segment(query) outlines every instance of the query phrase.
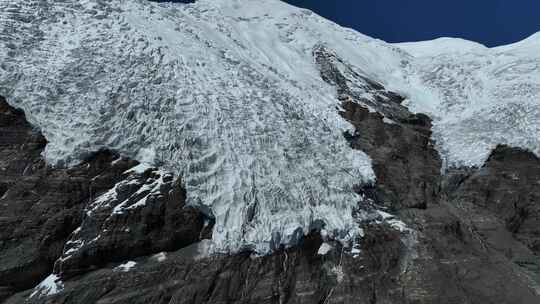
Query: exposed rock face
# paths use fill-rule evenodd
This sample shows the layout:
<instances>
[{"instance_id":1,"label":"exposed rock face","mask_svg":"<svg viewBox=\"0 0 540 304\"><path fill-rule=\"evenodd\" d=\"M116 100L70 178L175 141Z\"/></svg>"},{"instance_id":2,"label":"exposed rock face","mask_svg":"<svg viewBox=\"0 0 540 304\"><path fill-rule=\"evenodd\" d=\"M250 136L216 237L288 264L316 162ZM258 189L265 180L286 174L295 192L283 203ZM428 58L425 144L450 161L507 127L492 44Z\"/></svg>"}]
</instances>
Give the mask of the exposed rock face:
<instances>
[{"instance_id":1,"label":"exposed rock face","mask_svg":"<svg viewBox=\"0 0 540 304\"><path fill-rule=\"evenodd\" d=\"M459 200L469 202L482 209L486 209L505 222L507 230L512 233L517 239L525 244L536 254L540 254L540 239L537 233L540 226L540 178L540 160L532 153L520 149L503 146L499 146L493 152L485 166L460 181L460 186L453 196L454 200Z\"/></svg>"},{"instance_id":2,"label":"exposed rock face","mask_svg":"<svg viewBox=\"0 0 540 304\"><path fill-rule=\"evenodd\" d=\"M430 121L425 115L408 113L400 104L402 98L367 79L362 90L378 92L376 100L364 100L346 80L353 76L357 84L361 76L348 71L329 51L319 50L317 58L323 79L336 86L343 102L342 116L355 126L356 132L345 135L353 148L361 149L372 157L378 184L370 188L359 189L377 208L384 208L404 222L408 227L399 229L377 217L363 224L365 235L360 241L361 251L355 253L337 243L322 240L316 230L295 247L278 251L269 256L257 257L248 252L230 256L206 256L205 247L211 226L199 211L182 206L185 194L178 179L165 172L143 167L109 152L98 153L79 166L68 170L47 167L39 154L46 142L24 119L24 114L2 102L0 144L2 167L9 168L0 172L3 212L0 250L2 273L0 281L6 303L186 303L404 303L540 303L540 270L538 258L540 160L531 153L508 147L497 147L483 168L453 170L441 176L441 161L430 140ZM33 294L32 288L52 271L62 279L62 291L49 295Z\"/></svg>"},{"instance_id":3,"label":"exposed rock face","mask_svg":"<svg viewBox=\"0 0 540 304\"><path fill-rule=\"evenodd\" d=\"M53 264L60 254L69 234L81 223L81 211L89 197L103 191L118 180L122 172L135 163L127 161L120 161L114 166L109 165L115 156L109 153L99 153L89 159L86 163L71 169L54 169L46 165L40 154L46 143L42 135L28 124L22 112L12 108L0 98L1 170L0 182L2 190L2 211L0 223L0 245L2 258L0 264L0 285L6 293L16 290L31 288L52 271ZM91 182L94 177L98 178Z\"/></svg>"},{"instance_id":4,"label":"exposed rock face","mask_svg":"<svg viewBox=\"0 0 540 304\"><path fill-rule=\"evenodd\" d=\"M388 91L382 86L357 73L330 50L324 47L314 49L314 55L320 68L321 77L330 84L334 85L343 103L342 116L354 125L356 132L352 134L346 134L353 148L364 151L373 159L373 165L377 178L377 186L372 189L362 189L380 205L396 210L406 207L426 208L428 202L433 202L437 199L439 188L441 161L430 140L431 132L431 122L427 116L420 114L412 114L401 104L403 97Z\"/></svg>"},{"instance_id":5,"label":"exposed rock face","mask_svg":"<svg viewBox=\"0 0 540 304\"><path fill-rule=\"evenodd\" d=\"M527 212L489 207L471 209L480 202L495 204L504 197L515 199L506 204L512 205L517 198L529 210L535 210L539 180L538 161L531 153L501 147L495 150L483 169L453 172L441 177L441 161L430 140L431 121L426 115L409 113L400 104L402 97L386 92L383 86L365 81L328 50L320 50L314 53L321 68L321 77L335 86L343 101L343 116L356 127L355 134L346 134L353 147L364 150L372 157L377 178L377 185L372 189L361 189L377 206L383 206L396 213L412 230L406 252L400 261L401 273L394 277L403 293L399 299L382 299L394 303L534 303L538 301L538 259L524 249L519 236L512 236L511 226L501 221L491 220L492 225L485 225L489 218L508 217L512 223L518 218L530 218L534 223L534 216L526 217ZM519 268L513 259L508 257L508 248L513 248L530 263L527 269ZM354 90L358 83L365 83L361 91ZM369 92L368 96L375 96L374 100L365 99L363 92ZM509 184L509 177L501 179L501 175L514 177Z\"/></svg>"},{"instance_id":6,"label":"exposed rock face","mask_svg":"<svg viewBox=\"0 0 540 304\"><path fill-rule=\"evenodd\" d=\"M168 250L173 250L199 240L204 222L202 214L191 208L181 208L185 193L172 176L149 169L142 172L124 173L138 163L109 152L98 152L76 167L67 169L49 167L40 156L47 140L27 123L23 112L10 107L2 97L0 103L0 202L2 209L0 220L0 300L16 291L32 288L54 270L53 266L56 260L56 272L68 276L111 261ZM93 210L87 210L95 200L126 178L131 184L122 188L118 187L118 204L123 202L126 208L145 198L148 207L122 210L112 215L110 209L115 207L113 199L107 201L108 206L98 206ZM67 258L66 252L71 249L72 254ZM101 236L93 242L89 241L97 237L96 233Z\"/></svg>"},{"instance_id":7,"label":"exposed rock face","mask_svg":"<svg viewBox=\"0 0 540 304\"><path fill-rule=\"evenodd\" d=\"M149 168L138 173L130 175L110 190L86 206L81 226L76 231L72 233L65 247L62 255L55 265L55 272L61 273L63 278L86 272L90 269L111 262L121 262L127 259L164 251L173 251L198 241L202 235L205 220L202 214L193 208L184 208L185 192L179 181L175 181L172 175Z\"/></svg>"},{"instance_id":8,"label":"exposed rock face","mask_svg":"<svg viewBox=\"0 0 540 304\"><path fill-rule=\"evenodd\" d=\"M124 272L111 265L65 283L65 290L57 295L45 298L31 300L30 303L94 303L98 302L103 303L314 303L351 302L370 303L377 297L389 298L399 300L401 293L392 279L398 272L398 266L401 247L398 233L393 230L374 226L365 240L365 252L355 259L335 248L324 256L316 254L322 241L316 237L307 237L301 246L262 258L252 258L249 253L233 256L198 259L190 253L192 247L164 255L139 258L135 267L128 272ZM6 302L15 304L28 294L19 294Z\"/></svg>"},{"instance_id":9,"label":"exposed rock face","mask_svg":"<svg viewBox=\"0 0 540 304\"><path fill-rule=\"evenodd\" d=\"M344 103L344 117L353 123L357 130L355 134L347 134L353 148L364 149L372 158L375 171L377 175L377 186L373 189L365 189L378 203L394 210L398 210L404 207L427 208L428 202L434 202L438 196L439 188L441 162L430 141L429 120L419 115L412 115L398 122L388 124L383 122L383 116L377 113L371 113L365 108L349 101Z\"/></svg>"}]
</instances>

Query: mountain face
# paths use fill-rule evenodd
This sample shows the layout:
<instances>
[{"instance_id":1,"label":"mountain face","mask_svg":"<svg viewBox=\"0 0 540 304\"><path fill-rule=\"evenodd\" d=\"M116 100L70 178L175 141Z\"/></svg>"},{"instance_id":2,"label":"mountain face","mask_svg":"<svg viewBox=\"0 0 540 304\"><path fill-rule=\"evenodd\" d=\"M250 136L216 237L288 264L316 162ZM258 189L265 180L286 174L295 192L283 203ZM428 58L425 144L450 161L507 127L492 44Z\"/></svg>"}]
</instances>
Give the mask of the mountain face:
<instances>
[{"instance_id":1,"label":"mountain face","mask_svg":"<svg viewBox=\"0 0 540 304\"><path fill-rule=\"evenodd\" d=\"M307 11L273 0L199 0L192 3L157 3L141 0L31 1L0 2L0 199L0 302L17 303L540 303L540 158L540 37L536 35L516 44L491 49L471 42L450 38L392 45L343 28Z\"/></svg>"}]
</instances>

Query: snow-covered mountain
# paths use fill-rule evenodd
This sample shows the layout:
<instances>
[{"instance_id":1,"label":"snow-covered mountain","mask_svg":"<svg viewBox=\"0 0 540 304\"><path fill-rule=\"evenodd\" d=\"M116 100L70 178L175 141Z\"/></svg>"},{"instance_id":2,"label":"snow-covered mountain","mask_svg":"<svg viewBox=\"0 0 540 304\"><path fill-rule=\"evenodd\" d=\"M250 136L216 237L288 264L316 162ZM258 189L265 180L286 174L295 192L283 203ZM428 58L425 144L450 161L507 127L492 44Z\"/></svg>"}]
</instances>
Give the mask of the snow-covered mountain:
<instances>
[{"instance_id":1,"label":"snow-covered mountain","mask_svg":"<svg viewBox=\"0 0 540 304\"><path fill-rule=\"evenodd\" d=\"M446 38L424 42L396 44L414 57L407 69L409 90L421 90L425 95L409 94L408 106L411 110L429 114L434 120L434 135L440 152L444 156L448 166L481 166L493 148L499 143L524 148L540 155L540 141L538 137L540 130L540 34L536 34L521 42L490 49L476 43L459 39Z\"/></svg>"},{"instance_id":2,"label":"snow-covered mountain","mask_svg":"<svg viewBox=\"0 0 540 304\"><path fill-rule=\"evenodd\" d=\"M331 238L348 240L361 233L352 212L361 198L352 190L356 184L375 182L369 156L351 148L342 133L352 127L337 113L341 103L335 88L323 80L314 53L322 47L340 59L349 71L404 96L406 105L413 111L429 114L434 120L434 139L448 166L480 166L498 143L540 151L540 35L516 44L492 49L466 41L454 39L392 45L341 27L309 11L296 8L276 0L201 0L188 4L160 4L142 0L0 1L0 92L11 104L24 109L30 122L39 127L49 142L45 154L50 162L59 165L73 165L92 152L104 148L112 149L143 162L174 171L182 176L190 204L203 207L216 218L213 239L217 251L235 251L248 247L263 253L281 244L289 244L322 221ZM369 101L373 93L366 89L364 97Z\"/></svg>"}]
</instances>

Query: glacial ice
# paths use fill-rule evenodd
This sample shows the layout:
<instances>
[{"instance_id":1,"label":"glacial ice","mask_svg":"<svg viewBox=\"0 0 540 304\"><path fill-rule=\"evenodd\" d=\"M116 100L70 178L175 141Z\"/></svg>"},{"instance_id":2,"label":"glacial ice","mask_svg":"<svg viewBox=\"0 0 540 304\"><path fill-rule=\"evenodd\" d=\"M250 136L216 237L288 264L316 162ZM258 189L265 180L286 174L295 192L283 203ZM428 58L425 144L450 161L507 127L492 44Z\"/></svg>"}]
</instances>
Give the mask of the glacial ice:
<instances>
[{"instance_id":1,"label":"glacial ice","mask_svg":"<svg viewBox=\"0 0 540 304\"><path fill-rule=\"evenodd\" d=\"M352 211L362 199L353 190L354 185L375 182L370 159L365 153L351 149L342 134L352 127L337 114L340 105L334 88L322 80L312 55L314 47L324 44L365 77L407 97L406 103L412 111L428 113L434 120L434 139L448 166L481 165L495 144L511 144L539 153L540 37L502 48L490 49L468 43L464 51L462 40L446 39L444 49L431 42L392 45L341 27L309 11L296 8L276 0L200 0L190 4L155 3L142 0L120 0L116 1L14 0L0 2L0 93L13 105L24 109L29 121L41 129L48 141L45 156L54 165L73 165L95 150L110 148L142 162L140 169L155 165L182 175L189 204L208 207L216 221L213 237L213 250L228 252L249 248L264 253L282 244L289 244L321 219L331 237L346 240L360 233Z\"/></svg>"},{"instance_id":2,"label":"glacial ice","mask_svg":"<svg viewBox=\"0 0 540 304\"><path fill-rule=\"evenodd\" d=\"M484 47L476 43L450 38L443 39L445 48L440 45L441 39L414 43L396 44L414 57L404 70L408 82L412 85L406 103L412 111L427 113L434 121L433 132L436 145L444 160L447 167L472 166L480 167L495 147L500 144L523 148L540 155L540 32L521 42L515 44L493 48Z\"/></svg>"},{"instance_id":3,"label":"glacial ice","mask_svg":"<svg viewBox=\"0 0 540 304\"><path fill-rule=\"evenodd\" d=\"M13 104L24 109L33 124L40 127L48 141L45 156L52 164L72 165L93 151L108 147L149 165L162 167L180 174L185 184L189 204L209 207L216 220L213 239L217 251L235 251L247 248L263 253L277 246L290 243L309 230L313 221L322 220L337 239L354 237L357 225L351 214L361 198L352 190L356 184L373 182L374 178L370 159L364 152L351 150L341 133L352 127L338 115L335 93L319 76L311 58L312 46L320 40L316 28L310 29L310 23L320 28L330 25L338 32L340 28L306 11L301 11L275 1L198 1L194 4L160 4L144 1L27 1L1 2L0 93ZM278 13L271 17L265 17L271 11Z\"/></svg>"}]
</instances>

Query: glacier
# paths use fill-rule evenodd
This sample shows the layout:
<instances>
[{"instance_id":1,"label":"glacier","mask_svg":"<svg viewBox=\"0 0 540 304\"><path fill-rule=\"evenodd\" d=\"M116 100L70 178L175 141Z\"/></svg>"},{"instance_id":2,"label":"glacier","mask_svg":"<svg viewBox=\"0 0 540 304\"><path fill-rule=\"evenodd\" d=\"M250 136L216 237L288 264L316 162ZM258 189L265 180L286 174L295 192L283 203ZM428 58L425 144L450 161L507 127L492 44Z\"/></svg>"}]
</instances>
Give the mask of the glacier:
<instances>
[{"instance_id":1,"label":"glacier","mask_svg":"<svg viewBox=\"0 0 540 304\"><path fill-rule=\"evenodd\" d=\"M433 129L435 142L445 162L446 167L458 167L462 166L477 167L482 166L492 150L499 144L522 148L540 155L540 32L525 40L511 45L489 48L473 42L452 38L444 38L431 41L396 44L413 56L412 63L405 67L405 74L412 89L405 104L413 111L428 114L434 121ZM411 92L420 89L421 93Z\"/></svg>"},{"instance_id":2,"label":"glacier","mask_svg":"<svg viewBox=\"0 0 540 304\"><path fill-rule=\"evenodd\" d=\"M188 203L207 211L216 221L213 236L213 250L227 253L249 248L263 254L282 245L291 244L322 221L330 238L349 241L362 233L353 212L363 198L353 191L355 185L374 183L375 177L369 156L350 148L342 133L352 128L339 114L340 103L335 89L321 78L312 51L322 45L333 51L359 74L405 97L405 104L413 111L429 114L434 122L434 140L447 166L481 166L496 144L508 144L540 153L540 68L540 37L536 35L520 43L492 49L467 41L449 38L438 41L390 44L339 26L307 10L297 8L276 0L199 0L190 4L156 3L143 0L85 1L1 0L0 5L0 92L11 104L24 110L29 121L41 129L48 141L44 157L55 166L71 166L96 150L107 148L136 159L147 165L171 170L181 177L186 188Z\"/></svg>"}]
</instances>

